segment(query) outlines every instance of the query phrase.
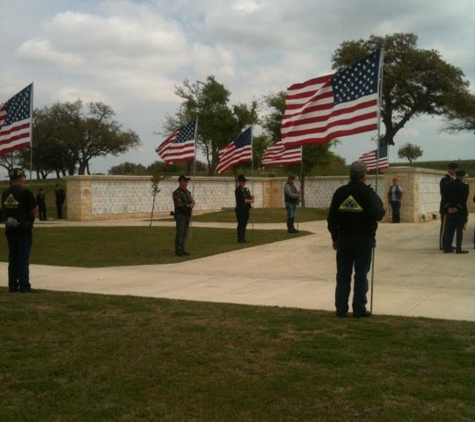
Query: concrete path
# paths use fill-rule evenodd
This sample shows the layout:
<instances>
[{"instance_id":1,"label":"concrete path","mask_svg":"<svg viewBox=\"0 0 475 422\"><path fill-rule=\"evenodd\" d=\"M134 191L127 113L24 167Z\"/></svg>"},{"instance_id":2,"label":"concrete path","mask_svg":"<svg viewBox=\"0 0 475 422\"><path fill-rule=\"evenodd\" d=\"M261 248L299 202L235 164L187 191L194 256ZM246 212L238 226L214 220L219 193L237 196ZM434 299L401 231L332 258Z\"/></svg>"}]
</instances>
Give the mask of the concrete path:
<instances>
[{"instance_id":1,"label":"concrete path","mask_svg":"<svg viewBox=\"0 0 475 422\"><path fill-rule=\"evenodd\" d=\"M325 221L300 223L300 230L312 231L312 235L296 238L289 234L289 240L174 264L91 269L30 265L33 288L51 290L137 296L301 308L334 311L335 259ZM439 221L417 224L380 224L377 239L378 243L375 253L373 304L372 313L475 321L475 251L472 247L475 215L471 214L463 245L470 254L443 254L438 249ZM53 220L36 224L37 228L62 226L149 225L149 220L120 220L86 223ZM283 228L285 225L262 225L255 224L254 228ZM173 225L173 223L155 221L154 225ZM1 263L0 269L5 275L7 264ZM213 224L213 226L232 227L236 225ZM191 242L190 252L199 246ZM194 223L195 227L208 224ZM248 235L252 242L252 230Z\"/></svg>"}]
</instances>

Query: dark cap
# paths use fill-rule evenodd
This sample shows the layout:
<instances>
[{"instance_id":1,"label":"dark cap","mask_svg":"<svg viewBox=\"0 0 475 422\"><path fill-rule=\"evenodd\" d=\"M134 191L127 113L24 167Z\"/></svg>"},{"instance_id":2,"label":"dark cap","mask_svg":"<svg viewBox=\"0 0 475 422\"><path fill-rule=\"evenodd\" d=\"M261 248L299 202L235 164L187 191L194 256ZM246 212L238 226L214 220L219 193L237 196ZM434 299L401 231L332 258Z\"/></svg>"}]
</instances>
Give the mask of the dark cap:
<instances>
[{"instance_id":1,"label":"dark cap","mask_svg":"<svg viewBox=\"0 0 475 422\"><path fill-rule=\"evenodd\" d=\"M452 162L448 164L447 167L449 169L456 169L458 168L458 164Z\"/></svg>"},{"instance_id":2,"label":"dark cap","mask_svg":"<svg viewBox=\"0 0 475 422\"><path fill-rule=\"evenodd\" d=\"M19 168L14 168L9 171L9 176L10 180L13 180L18 179L22 177L26 177L26 175L23 169Z\"/></svg>"},{"instance_id":3,"label":"dark cap","mask_svg":"<svg viewBox=\"0 0 475 422\"><path fill-rule=\"evenodd\" d=\"M467 175L466 171L461 169L462 170L457 170L455 174L457 178L458 177L465 177Z\"/></svg>"},{"instance_id":4,"label":"dark cap","mask_svg":"<svg viewBox=\"0 0 475 422\"><path fill-rule=\"evenodd\" d=\"M350 165L350 173L353 173L361 175L362 174L367 173L367 167L365 163L363 161L359 160L354 162Z\"/></svg>"},{"instance_id":5,"label":"dark cap","mask_svg":"<svg viewBox=\"0 0 475 422\"><path fill-rule=\"evenodd\" d=\"M180 175L178 179L178 182L183 181L189 181L190 179L191 178L184 176L186 175Z\"/></svg>"},{"instance_id":6,"label":"dark cap","mask_svg":"<svg viewBox=\"0 0 475 422\"><path fill-rule=\"evenodd\" d=\"M296 180L296 176L294 175L288 175L288 179L294 180L295 178Z\"/></svg>"},{"instance_id":7,"label":"dark cap","mask_svg":"<svg viewBox=\"0 0 475 422\"><path fill-rule=\"evenodd\" d=\"M246 177L242 174L240 175L238 175L237 180L238 181L246 182L247 181Z\"/></svg>"}]
</instances>

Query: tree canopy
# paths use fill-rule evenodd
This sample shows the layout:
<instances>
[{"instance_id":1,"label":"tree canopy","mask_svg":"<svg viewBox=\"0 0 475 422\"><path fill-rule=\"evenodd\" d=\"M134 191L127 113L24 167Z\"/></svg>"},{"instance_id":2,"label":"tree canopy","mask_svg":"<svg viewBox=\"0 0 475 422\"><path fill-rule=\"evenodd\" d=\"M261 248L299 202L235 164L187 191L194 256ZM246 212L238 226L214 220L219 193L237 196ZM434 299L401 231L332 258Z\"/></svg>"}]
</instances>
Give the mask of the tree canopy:
<instances>
[{"instance_id":1,"label":"tree canopy","mask_svg":"<svg viewBox=\"0 0 475 422\"><path fill-rule=\"evenodd\" d=\"M411 118L422 115L441 116L446 116L453 122L461 118L463 122L471 122L473 129L473 120L475 116L475 108L467 109L461 106L461 102L473 105L474 97L468 90L469 82L464 79L464 74L462 70L444 61L438 52L434 50L417 49L417 36L410 33L397 33L386 37L371 36L368 40L346 41L341 44L332 57L334 69L346 66L378 49L384 48L383 82L382 93L381 115L385 130L382 140L384 144L394 145L395 136Z\"/></svg>"},{"instance_id":2,"label":"tree canopy","mask_svg":"<svg viewBox=\"0 0 475 422\"><path fill-rule=\"evenodd\" d=\"M124 131L119 123L112 118L116 115L111 107L100 102L90 102L85 109L81 100L73 102L56 103L50 107L35 110L33 114L33 132L32 153L33 169L38 173L38 178L45 177L52 172L56 172L58 177L66 174L73 175L77 169L79 175L89 174L89 162L96 157L103 157L111 154L116 156L140 145L140 140L137 134L130 130ZM25 150L21 152L23 162L29 162L29 151Z\"/></svg>"}]
</instances>

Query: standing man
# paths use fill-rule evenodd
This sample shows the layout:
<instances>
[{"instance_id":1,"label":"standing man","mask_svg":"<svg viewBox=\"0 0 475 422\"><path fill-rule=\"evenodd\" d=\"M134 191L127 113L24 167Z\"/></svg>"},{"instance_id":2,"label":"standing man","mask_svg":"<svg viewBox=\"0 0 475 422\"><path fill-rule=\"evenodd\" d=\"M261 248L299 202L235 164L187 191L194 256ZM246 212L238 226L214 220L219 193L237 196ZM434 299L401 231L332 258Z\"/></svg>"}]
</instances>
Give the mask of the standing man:
<instances>
[{"instance_id":1,"label":"standing man","mask_svg":"<svg viewBox=\"0 0 475 422\"><path fill-rule=\"evenodd\" d=\"M447 201L446 194L446 185L455 179L455 174L459 166L455 163L449 163L447 166L447 174L441 179L439 183L441 201L440 199L440 210L439 208L441 224L440 226L439 243L439 249L443 251L443 240L446 224L446 220L445 205Z\"/></svg>"},{"instance_id":2,"label":"standing man","mask_svg":"<svg viewBox=\"0 0 475 422\"><path fill-rule=\"evenodd\" d=\"M327 220L336 256L337 267L335 296L336 316L346 318L349 308L348 302L351 289L351 280L354 266L354 290L352 306L354 317L367 317L372 314L366 309L368 285L367 275L371 267L372 249L376 246L375 236L379 221L384 217L385 213L381 199L371 187L366 184L367 168L363 161L354 161L350 167L350 180L348 184L337 189L334 194L331 203Z\"/></svg>"},{"instance_id":3,"label":"standing man","mask_svg":"<svg viewBox=\"0 0 475 422\"><path fill-rule=\"evenodd\" d=\"M65 191L61 188L59 184L55 184L55 197L57 213L57 217L58 219L62 219L63 218L62 213L62 208L65 201L66 196Z\"/></svg>"},{"instance_id":4,"label":"standing man","mask_svg":"<svg viewBox=\"0 0 475 422\"><path fill-rule=\"evenodd\" d=\"M294 226L294 222L296 211L297 206L300 202L301 192L297 188L294 183L296 178L294 175L289 175L287 181L287 182L284 186L284 199L287 215L287 223L288 233L298 233Z\"/></svg>"},{"instance_id":5,"label":"standing man","mask_svg":"<svg viewBox=\"0 0 475 422\"><path fill-rule=\"evenodd\" d=\"M9 173L11 184L2 194L2 205L5 222L5 234L7 239L9 251L8 282L10 292L33 292L29 279L29 260L32 244L32 231L34 220L34 211L36 207L36 203L34 195L30 190L24 187L26 178L24 171L19 168L13 168Z\"/></svg>"},{"instance_id":6,"label":"standing man","mask_svg":"<svg viewBox=\"0 0 475 422\"><path fill-rule=\"evenodd\" d=\"M446 225L443 238L443 253L453 253L452 243L455 232L456 234L456 247L455 252L458 254L465 254L469 251L462 248L463 232L468 219L468 211L467 202L469 194L469 186L463 181L467 173L463 170L457 170L455 174L456 176L455 180L449 183L445 187L445 195L446 201L444 205L444 209L446 218Z\"/></svg>"},{"instance_id":7,"label":"standing man","mask_svg":"<svg viewBox=\"0 0 475 422\"><path fill-rule=\"evenodd\" d=\"M392 184L388 191L388 202L390 203L392 211L392 223L400 223L400 210L401 206L402 192L403 192L401 187L398 183L398 179L393 177Z\"/></svg>"},{"instance_id":8,"label":"standing man","mask_svg":"<svg viewBox=\"0 0 475 422\"><path fill-rule=\"evenodd\" d=\"M235 191L235 195L236 203L235 211L237 220L237 235L238 243L244 243L249 241L246 238L246 229L250 214L251 203L254 203L254 197L246 186L247 178L243 175L239 175L237 178L238 185Z\"/></svg>"},{"instance_id":9,"label":"standing man","mask_svg":"<svg viewBox=\"0 0 475 422\"><path fill-rule=\"evenodd\" d=\"M36 196L36 201L38 208L38 216L40 221L46 221L47 217L46 216L46 203L44 189L40 188L38 193Z\"/></svg>"},{"instance_id":10,"label":"standing man","mask_svg":"<svg viewBox=\"0 0 475 422\"><path fill-rule=\"evenodd\" d=\"M185 244L188 234L191 219L192 211L195 205L195 201L192 197L191 192L187 189L188 181L191 179L182 174L178 179L179 187L173 192L172 196L174 204L174 216L176 223L175 250L175 254L181 257L190 255L185 249Z\"/></svg>"}]
</instances>

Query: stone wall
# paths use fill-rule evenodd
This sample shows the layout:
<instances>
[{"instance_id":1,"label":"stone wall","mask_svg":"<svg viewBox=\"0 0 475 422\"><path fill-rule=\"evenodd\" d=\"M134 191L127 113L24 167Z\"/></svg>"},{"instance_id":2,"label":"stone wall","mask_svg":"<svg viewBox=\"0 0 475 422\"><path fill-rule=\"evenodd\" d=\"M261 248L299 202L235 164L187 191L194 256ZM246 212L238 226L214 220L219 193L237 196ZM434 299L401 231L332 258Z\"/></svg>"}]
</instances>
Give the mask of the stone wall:
<instances>
[{"instance_id":1,"label":"stone wall","mask_svg":"<svg viewBox=\"0 0 475 422\"><path fill-rule=\"evenodd\" d=\"M150 218L153 211L155 217L166 216L173 210L172 193L178 186L176 177L162 180L159 185L159 190L154 199L151 178L147 176L98 176L76 176L66 177L67 195L68 219L75 221L87 221L130 218ZM388 211L384 221L390 221L391 217L386 193L394 177L398 178L399 183L403 189L403 197L401 209L401 222L422 222L439 218L439 181L445 172L409 167L397 167L388 169L377 177L369 175L368 181L377 191L383 200ZM196 201L195 213L220 210L224 208L233 208L235 204L234 192L235 182L233 177L195 177L188 185ZM307 207L328 208L334 191L348 182L348 176L332 176L330 177L313 177L305 179L305 201ZM247 185L255 196L254 208L283 207L283 189L287 178L252 178ZM472 200L475 190L475 179L469 179L470 188L469 211L475 213L475 205Z\"/></svg>"}]
</instances>

